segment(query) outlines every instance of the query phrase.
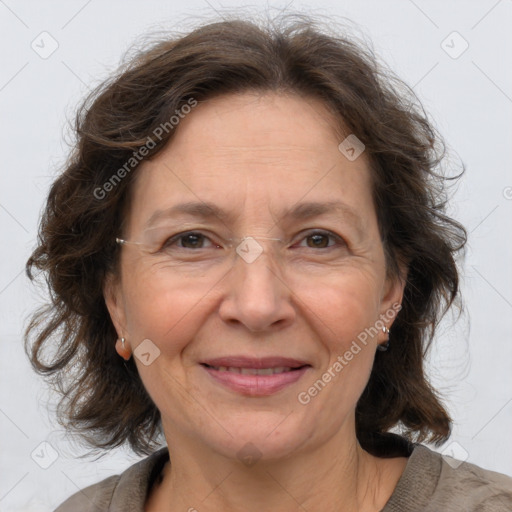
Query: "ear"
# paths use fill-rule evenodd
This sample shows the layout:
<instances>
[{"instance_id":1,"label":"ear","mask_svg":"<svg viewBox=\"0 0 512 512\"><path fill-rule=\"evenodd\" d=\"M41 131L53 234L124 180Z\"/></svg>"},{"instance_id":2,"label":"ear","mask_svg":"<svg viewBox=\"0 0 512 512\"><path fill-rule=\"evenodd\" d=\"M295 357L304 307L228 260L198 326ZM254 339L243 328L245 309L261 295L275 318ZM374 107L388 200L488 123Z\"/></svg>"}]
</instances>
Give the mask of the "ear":
<instances>
[{"instance_id":1,"label":"ear","mask_svg":"<svg viewBox=\"0 0 512 512\"><path fill-rule=\"evenodd\" d=\"M126 337L127 330L126 327L126 314L125 310L121 284L117 277L110 273L107 276L103 288L103 293L105 302L118 336L115 347L118 354L126 360L130 357L129 341L125 340L124 347L120 340L121 338Z\"/></svg>"},{"instance_id":2,"label":"ear","mask_svg":"<svg viewBox=\"0 0 512 512\"><path fill-rule=\"evenodd\" d=\"M386 326L390 329L401 307L403 300L404 290L407 282L408 266L405 262L399 262L399 276L387 276L381 298L380 314L385 316L387 319Z\"/></svg>"}]
</instances>

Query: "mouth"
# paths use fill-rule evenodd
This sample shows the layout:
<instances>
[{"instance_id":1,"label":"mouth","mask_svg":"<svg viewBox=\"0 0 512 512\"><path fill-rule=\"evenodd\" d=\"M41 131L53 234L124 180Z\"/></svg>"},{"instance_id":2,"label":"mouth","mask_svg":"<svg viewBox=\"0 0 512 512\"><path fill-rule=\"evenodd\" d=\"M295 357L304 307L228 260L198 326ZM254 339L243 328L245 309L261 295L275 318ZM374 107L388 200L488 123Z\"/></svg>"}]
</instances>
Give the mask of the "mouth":
<instances>
[{"instance_id":1,"label":"mouth","mask_svg":"<svg viewBox=\"0 0 512 512\"><path fill-rule=\"evenodd\" d=\"M308 365L297 367L281 367L257 368L234 367L226 366L212 366L204 364L205 367L218 371L223 372L227 372L236 373L244 375L270 375L284 373L298 370Z\"/></svg>"},{"instance_id":2,"label":"mouth","mask_svg":"<svg viewBox=\"0 0 512 512\"><path fill-rule=\"evenodd\" d=\"M252 396L269 396L299 381L311 366L310 364L299 360L278 357L255 359L242 357L219 358L200 363L213 380L224 387L243 395Z\"/></svg>"}]
</instances>

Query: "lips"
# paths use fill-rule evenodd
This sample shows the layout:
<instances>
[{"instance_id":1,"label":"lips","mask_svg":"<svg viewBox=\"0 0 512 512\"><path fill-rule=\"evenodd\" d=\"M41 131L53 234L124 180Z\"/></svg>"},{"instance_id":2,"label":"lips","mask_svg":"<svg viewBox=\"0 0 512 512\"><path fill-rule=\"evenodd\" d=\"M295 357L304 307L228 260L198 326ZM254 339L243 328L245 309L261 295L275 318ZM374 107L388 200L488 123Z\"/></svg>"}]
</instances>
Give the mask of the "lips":
<instances>
[{"instance_id":1,"label":"lips","mask_svg":"<svg viewBox=\"0 0 512 512\"><path fill-rule=\"evenodd\" d=\"M240 394L252 396L267 396L275 393L299 380L311 366L307 362L295 359L279 357L251 358L244 356L233 356L213 359L202 362L201 364L214 381Z\"/></svg>"},{"instance_id":2,"label":"lips","mask_svg":"<svg viewBox=\"0 0 512 512\"><path fill-rule=\"evenodd\" d=\"M211 366L207 365L208 367L218 371L236 373L244 375L271 375L281 373L289 372L296 369L288 367L264 368L259 369L253 368L230 367L224 366Z\"/></svg>"},{"instance_id":3,"label":"lips","mask_svg":"<svg viewBox=\"0 0 512 512\"><path fill-rule=\"evenodd\" d=\"M212 367L217 368L252 369L275 369L279 368L292 369L296 369L305 366L310 366L307 362L295 359L275 356L275 357L252 358L245 356L230 356L228 357L221 357L203 361L202 364Z\"/></svg>"}]
</instances>

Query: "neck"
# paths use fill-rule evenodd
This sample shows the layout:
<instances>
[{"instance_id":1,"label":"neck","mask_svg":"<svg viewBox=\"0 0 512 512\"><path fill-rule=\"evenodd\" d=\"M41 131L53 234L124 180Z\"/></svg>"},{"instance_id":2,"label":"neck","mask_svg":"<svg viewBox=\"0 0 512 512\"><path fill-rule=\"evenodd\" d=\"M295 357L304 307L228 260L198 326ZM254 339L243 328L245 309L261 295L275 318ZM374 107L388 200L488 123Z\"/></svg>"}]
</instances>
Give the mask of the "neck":
<instances>
[{"instance_id":1,"label":"neck","mask_svg":"<svg viewBox=\"0 0 512 512\"><path fill-rule=\"evenodd\" d=\"M153 489L147 504L146 511L157 510L161 511L182 510L208 512L245 510L249 512L265 510L280 512L328 510L372 512L381 510L389 498L405 466L407 459L380 459L371 455L362 449L357 441L355 431L351 437L340 431L339 435L320 446L296 451L286 460L260 460L249 466L239 461L224 457L191 439L180 439L179 443L169 444L171 464L165 466L161 483ZM178 439L169 435L168 439Z\"/></svg>"}]
</instances>

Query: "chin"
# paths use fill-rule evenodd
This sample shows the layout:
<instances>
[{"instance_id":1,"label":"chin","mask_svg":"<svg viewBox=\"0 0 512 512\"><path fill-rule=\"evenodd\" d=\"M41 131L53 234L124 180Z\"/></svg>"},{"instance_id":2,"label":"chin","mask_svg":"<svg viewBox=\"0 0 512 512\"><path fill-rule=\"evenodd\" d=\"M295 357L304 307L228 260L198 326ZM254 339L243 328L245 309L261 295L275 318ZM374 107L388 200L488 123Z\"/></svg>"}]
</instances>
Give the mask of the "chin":
<instances>
[{"instance_id":1,"label":"chin","mask_svg":"<svg viewBox=\"0 0 512 512\"><path fill-rule=\"evenodd\" d=\"M237 459L244 463L248 460L253 463L258 460L265 461L274 461L287 458L293 455L297 455L299 449L306 443L312 440L313 432L304 431L303 422L298 418L286 418L286 414L266 413L258 412L253 414L241 415L229 422L229 428L225 430L221 427L214 429L209 429L208 433L203 433L203 443L210 446L213 451L229 459Z\"/></svg>"}]
</instances>

